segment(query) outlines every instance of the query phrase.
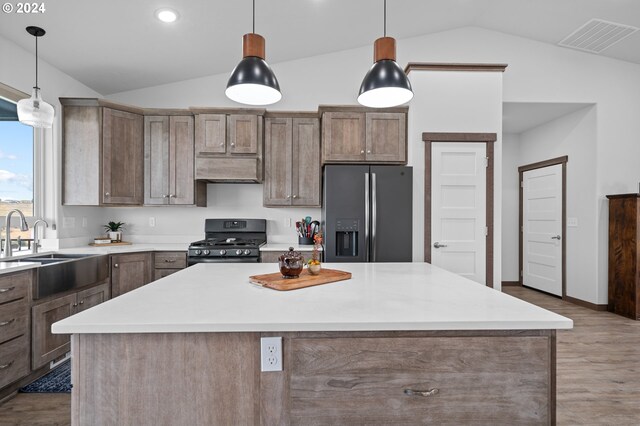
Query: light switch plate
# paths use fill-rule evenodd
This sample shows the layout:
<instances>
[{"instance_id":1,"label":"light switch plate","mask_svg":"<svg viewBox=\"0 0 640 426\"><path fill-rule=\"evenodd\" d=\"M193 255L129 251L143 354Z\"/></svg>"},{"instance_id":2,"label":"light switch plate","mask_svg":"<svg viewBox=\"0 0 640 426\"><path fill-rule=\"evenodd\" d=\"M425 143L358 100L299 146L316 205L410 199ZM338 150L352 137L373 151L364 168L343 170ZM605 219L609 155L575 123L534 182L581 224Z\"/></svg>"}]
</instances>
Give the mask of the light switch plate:
<instances>
[{"instance_id":1,"label":"light switch plate","mask_svg":"<svg viewBox=\"0 0 640 426\"><path fill-rule=\"evenodd\" d=\"M576 217L567 217L567 227L578 227L578 218Z\"/></svg>"},{"instance_id":2,"label":"light switch plate","mask_svg":"<svg viewBox=\"0 0 640 426\"><path fill-rule=\"evenodd\" d=\"M278 336L279 337L261 337L261 372L278 371L282 371L282 337Z\"/></svg>"}]
</instances>

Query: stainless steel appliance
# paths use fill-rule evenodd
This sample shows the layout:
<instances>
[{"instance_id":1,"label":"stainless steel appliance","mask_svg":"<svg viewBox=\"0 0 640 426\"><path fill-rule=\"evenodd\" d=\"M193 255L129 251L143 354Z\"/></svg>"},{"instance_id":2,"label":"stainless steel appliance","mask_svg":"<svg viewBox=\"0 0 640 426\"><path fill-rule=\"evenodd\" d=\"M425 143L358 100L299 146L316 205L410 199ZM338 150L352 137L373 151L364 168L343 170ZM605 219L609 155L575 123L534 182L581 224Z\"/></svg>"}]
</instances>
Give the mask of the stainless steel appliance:
<instances>
[{"instance_id":1,"label":"stainless steel appliance","mask_svg":"<svg viewBox=\"0 0 640 426\"><path fill-rule=\"evenodd\" d=\"M205 219L205 239L191 243L188 250L188 265L199 263L232 262L259 262L259 248L266 243L266 219Z\"/></svg>"},{"instance_id":2,"label":"stainless steel appliance","mask_svg":"<svg viewBox=\"0 0 640 426\"><path fill-rule=\"evenodd\" d=\"M403 166L327 165L324 171L322 222L325 235L325 262L412 262L412 168Z\"/></svg>"}]
</instances>

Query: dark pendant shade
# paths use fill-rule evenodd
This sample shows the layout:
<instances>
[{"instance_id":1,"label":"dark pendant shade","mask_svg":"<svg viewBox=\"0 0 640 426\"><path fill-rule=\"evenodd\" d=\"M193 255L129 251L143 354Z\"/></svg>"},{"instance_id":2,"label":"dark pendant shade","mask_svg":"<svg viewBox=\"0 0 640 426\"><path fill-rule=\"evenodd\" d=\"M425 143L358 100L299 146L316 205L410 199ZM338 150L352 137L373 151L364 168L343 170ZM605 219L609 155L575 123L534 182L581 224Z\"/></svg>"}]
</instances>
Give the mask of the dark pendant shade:
<instances>
[{"instance_id":1,"label":"dark pendant shade","mask_svg":"<svg viewBox=\"0 0 640 426\"><path fill-rule=\"evenodd\" d=\"M411 100L413 96L412 87L406 74L394 60L387 59L383 59L374 63L366 75L361 85L358 98L358 102L363 105L370 107L379 108L390 107L403 104Z\"/></svg>"},{"instance_id":2,"label":"dark pendant shade","mask_svg":"<svg viewBox=\"0 0 640 426\"><path fill-rule=\"evenodd\" d=\"M254 56L247 56L242 59L233 71L227 84L226 95L231 99L240 103L254 105L268 105L279 101L282 97L279 84L275 75L267 63L262 58Z\"/></svg>"}]
</instances>

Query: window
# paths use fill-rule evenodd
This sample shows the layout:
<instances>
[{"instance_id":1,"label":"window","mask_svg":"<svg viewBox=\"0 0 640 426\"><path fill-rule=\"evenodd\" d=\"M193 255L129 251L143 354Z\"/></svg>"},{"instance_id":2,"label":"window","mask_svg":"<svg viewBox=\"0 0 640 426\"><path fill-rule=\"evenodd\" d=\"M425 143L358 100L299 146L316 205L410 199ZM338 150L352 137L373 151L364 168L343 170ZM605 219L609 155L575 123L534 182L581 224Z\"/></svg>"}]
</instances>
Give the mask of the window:
<instances>
[{"instance_id":1,"label":"window","mask_svg":"<svg viewBox=\"0 0 640 426\"><path fill-rule=\"evenodd\" d=\"M4 218L8 212L14 209L19 209L27 217L32 218L34 213L34 129L19 122L17 117L16 102L0 96L0 217L4 223ZM13 246L17 249L30 248L31 240L31 230L21 231L17 220L14 215L12 219L12 227L11 232L12 240L17 239ZM2 235L0 239L4 244L5 228L6 224L2 223Z\"/></svg>"}]
</instances>

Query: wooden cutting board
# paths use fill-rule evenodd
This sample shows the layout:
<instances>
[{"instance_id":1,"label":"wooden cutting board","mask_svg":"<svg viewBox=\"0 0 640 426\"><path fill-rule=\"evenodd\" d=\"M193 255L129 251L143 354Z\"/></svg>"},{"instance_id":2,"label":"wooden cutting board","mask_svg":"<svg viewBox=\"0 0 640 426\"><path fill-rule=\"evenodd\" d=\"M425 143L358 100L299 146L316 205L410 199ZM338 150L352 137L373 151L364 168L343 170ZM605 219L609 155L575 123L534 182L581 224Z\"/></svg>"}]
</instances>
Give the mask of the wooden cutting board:
<instances>
[{"instance_id":1,"label":"wooden cutting board","mask_svg":"<svg viewBox=\"0 0 640 426\"><path fill-rule=\"evenodd\" d=\"M350 272L323 268L319 275L311 275L306 268L305 268L298 278L285 279L280 273L275 273L252 276L249 277L250 282L272 289L280 291L286 291L304 288L324 284L351 279L352 275Z\"/></svg>"}]
</instances>

